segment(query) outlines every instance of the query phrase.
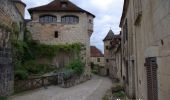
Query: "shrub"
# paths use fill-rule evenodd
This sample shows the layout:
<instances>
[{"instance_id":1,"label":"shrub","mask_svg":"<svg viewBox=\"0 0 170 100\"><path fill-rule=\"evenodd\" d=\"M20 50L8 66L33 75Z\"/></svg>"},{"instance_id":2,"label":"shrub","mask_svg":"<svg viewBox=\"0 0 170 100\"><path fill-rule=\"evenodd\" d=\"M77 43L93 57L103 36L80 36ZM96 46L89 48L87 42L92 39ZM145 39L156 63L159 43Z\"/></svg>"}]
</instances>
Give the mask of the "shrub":
<instances>
[{"instance_id":1,"label":"shrub","mask_svg":"<svg viewBox=\"0 0 170 100\"><path fill-rule=\"evenodd\" d=\"M84 62L83 64L82 61L78 59L73 61L69 64L68 68L72 69L73 70L75 74L80 75L84 72L85 64L84 66Z\"/></svg>"},{"instance_id":2,"label":"shrub","mask_svg":"<svg viewBox=\"0 0 170 100\"><path fill-rule=\"evenodd\" d=\"M24 80L28 78L28 72L24 69L17 69L19 70L15 70L15 78L19 79L20 80Z\"/></svg>"},{"instance_id":3,"label":"shrub","mask_svg":"<svg viewBox=\"0 0 170 100\"><path fill-rule=\"evenodd\" d=\"M116 98L117 97L121 99L125 98L125 93L122 91L120 91L113 94Z\"/></svg>"},{"instance_id":4,"label":"shrub","mask_svg":"<svg viewBox=\"0 0 170 100\"><path fill-rule=\"evenodd\" d=\"M29 61L25 63L24 64L25 69L30 73L28 74L34 74L39 75L50 72L50 71L54 71L55 69L55 68L47 64L39 64L35 61Z\"/></svg>"}]
</instances>

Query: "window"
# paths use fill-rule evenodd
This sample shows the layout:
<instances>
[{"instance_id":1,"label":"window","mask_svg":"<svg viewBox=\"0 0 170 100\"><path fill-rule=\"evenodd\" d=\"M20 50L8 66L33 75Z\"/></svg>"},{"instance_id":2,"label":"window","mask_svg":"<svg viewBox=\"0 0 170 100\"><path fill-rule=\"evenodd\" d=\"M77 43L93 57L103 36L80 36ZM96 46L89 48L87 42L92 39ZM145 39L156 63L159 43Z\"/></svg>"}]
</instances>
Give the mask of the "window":
<instances>
[{"instance_id":1,"label":"window","mask_svg":"<svg viewBox=\"0 0 170 100\"><path fill-rule=\"evenodd\" d=\"M48 15L42 15L44 16L40 16L39 21L43 23L50 23L57 22L57 17L56 16Z\"/></svg>"},{"instance_id":2,"label":"window","mask_svg":"<svg viewBox=\"0 0 170 100\"><path fill-rule=\"evenodd\" d=\"M66 15L68 16L63 16L61 19L62 24L63 23L70 24L75 24L79 23L79 18L77 16L71 15Z\"/></svg>"},{"instance_id":3,"label":"window","mask_svg":"<svg viewBox=\"0 0 170 100\"><path fill-rule=\"evenodd\" d=\"M147 75L147 82L148 96L148 100L158 100L158 89L157 74L157 61L156 57L148 57L150 58L146 58L146 63L145 64Z\"/></svg>"},{"instance_id":4,"label":"window","mask_svg":"<svg viewBox=\"0 0 170 100\"><path fill-rule=\"evenodd\" d=\"M55 31L55 38L58 38L58 31Z\"/></svg>"},{"instance_id":5,"label":"window","mask_svg":"<svg viewBox=\"0 0 170 100\"><path fill-rule=\"evenodd\" d=\"M109 46L104 47L106 48L107 51L109 48Z\"/></svg>"},{"instance_id":6,"label":"window","mask_svg":"<svg viewBox=\"0 0 170 100\"><path fill-rule=\"evenodd\" d=\"M97 58L97 62L100 62L100 58Z\"/></svg>"},{"instance_id":7,"label":"window","mask_svg":"<svg viewBox=\"0 0 170 100\"><path fill-rule=\"evenodd\" d=\"M107 64L109 61L109 59L106 59Z\"/></svg>"}]
</instances>

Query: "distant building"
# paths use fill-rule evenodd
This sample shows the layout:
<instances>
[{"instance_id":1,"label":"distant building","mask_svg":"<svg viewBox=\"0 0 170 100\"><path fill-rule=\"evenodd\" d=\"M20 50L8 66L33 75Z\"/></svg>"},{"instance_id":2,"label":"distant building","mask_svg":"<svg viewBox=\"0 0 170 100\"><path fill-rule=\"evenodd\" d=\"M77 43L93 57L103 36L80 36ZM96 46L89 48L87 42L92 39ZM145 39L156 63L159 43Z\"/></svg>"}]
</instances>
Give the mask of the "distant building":
<instances>
[{"instance_id":1,"label":"distant building","mask_svg":"<svg viewBox=\"0 0 170 100\"><path fill-rule=\"evenodd\" d=\"M131 99L154 100L170 100L170 47L169 42L170 44L170 0L124 0L124 5L123 12L120 24L121 29L122 33L121 37L122 39L121 46L122 44L122 54L123 76L127 98Z\"/></svg>"},{"instance_id":2,"label":"distant building","mask_svg":"<svg viewBox=\"0 0 170 100\"><path fill-rule=\"evenodd\" d=\"M0 96L5 96L9 95L13 92L14 80L14 69L12 64L11 49L11 43L10 38L14 33L11 32L10 30L11 30L15 27L19 28L19 30L18 39L22 40L24 35L24 13L26 5L20 0L0 0Z\"/></svg>"},{"instance_id":3,"label":"distant building","mask_svg":"<svg viewBox=\"0 0 170 100\"><path fill-rule=\"evenodd\" d=\"M113 77L115 81L123 81L121 80L122 76L122 63L121 65L122 61L121 58L122 60L121 47L121 37L119 33L118 35L114 35L114 37L111 41L110 39L110 50L111 54L113 57L113 74L114 76Z\"/></svg>"},{"instance_id":4,"label":"distant building","mask_svg":"<svg viewBox=\"0 0 170 100\"><path fill-rule=\"evenodd\" d=\"M31 16L31 21L27 22L27 27L30 31L32 34L34 40L37 40L41 42L39 43L43 43L51 45L64 44L70 44L79 42L80 43L84 44L86 48L82 52L81 58L82 58L86 65L86 73L89 74L90 72L90 36L92 35L93 31L93 20L95 16L89 12L86 11L82 9L68 0L53 0L53 1L46 5L41 6L29 9L28 10ZM62 64L67 64L69 59L67 56L62 59L62 61L59 59L54 60L54 63L58 66L65 66Z\"/></svg>"},{"instance_id":5,"label":"distant building","mask_svg":"<svg viewBox=\"0 0 170 100\"><path fill-rule=\"evenodd\" d=\"M105 75L107 75L111 77L112 79L116 79L116 81L119 77L118 76L120 75L121 67L121 49L120 45L121 47L120 43L121 39L120 35L115 35L112 30L110 30L107 35L104 39L103 42L104 40L104 50L105 66Z\"/></svg>"},{"instance_id":6,"label":"distant building","mask_svg":"<svg viewBox=\"0 0 170 100\"><path fill-rule=\"evenodd\" d=\"M89 47L91 48L91 64L98 67L98 73L102 75L104 66L104 56L102 52L97 48L94 46Z\"/></svg>"}]
</instances>

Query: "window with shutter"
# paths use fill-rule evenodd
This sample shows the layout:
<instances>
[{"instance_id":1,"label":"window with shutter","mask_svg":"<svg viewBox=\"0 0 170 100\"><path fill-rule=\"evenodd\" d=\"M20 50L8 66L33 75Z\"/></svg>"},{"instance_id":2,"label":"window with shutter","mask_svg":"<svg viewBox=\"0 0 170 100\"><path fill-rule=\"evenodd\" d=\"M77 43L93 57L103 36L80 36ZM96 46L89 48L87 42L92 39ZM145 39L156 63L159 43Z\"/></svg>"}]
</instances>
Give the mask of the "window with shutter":
<instances>
[{"instance_id":1,"label":"window with shutter","mask_svg":"<svg viewBox=\"0 0 170 100\"><path fill-rule=\"evenodd\" d=\"M146 63L145 63L147 75L147 86L148 92L147 90L148 94L148 100L158 100L158 94L157 79L157 66L156 57L148 57L150 58L146 58Z\"/></svg>"}]
</instances>

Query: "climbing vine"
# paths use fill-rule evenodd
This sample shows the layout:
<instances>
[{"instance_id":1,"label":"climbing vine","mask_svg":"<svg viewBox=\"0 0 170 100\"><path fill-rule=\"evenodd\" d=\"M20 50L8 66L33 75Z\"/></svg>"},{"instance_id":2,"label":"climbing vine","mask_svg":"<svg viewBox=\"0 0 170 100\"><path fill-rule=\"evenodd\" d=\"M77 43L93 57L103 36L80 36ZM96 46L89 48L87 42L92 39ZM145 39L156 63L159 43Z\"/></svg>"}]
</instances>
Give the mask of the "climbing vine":
<instances>
[{"instance_id":1,"label":"climbing vine","mask_svg":"<svg viewBox=\"0 0 170 100\"><path fill-rule=\"evenodd\" d=\"M13 64L14 65L15 79L27 79L29 75L39 75L55 70L54 68L55 68L54 66L46 64L39 64L35 61L39 58L45 58L49 60L50 62L58 53L62 52L76 54L77 56L79 55L81 50L85 48L83 44L79 43L68 44L64 44L52 45L42 44L37 41L32 40L32 37L30 32L26 29L24 31L24 40L19 39L19 35L21 34L20 29L21 28L18 23L13 22L11 28L7 26L0 23L0 28L4 29L5 31L10 32L10 38L9 40L11 45L11 49ZM75 71L73 72L79 74L83 72L83 69L84 67L80 60L76 60L72 62L69 65L68 69Z\"/></svg>"}]
</instances>

